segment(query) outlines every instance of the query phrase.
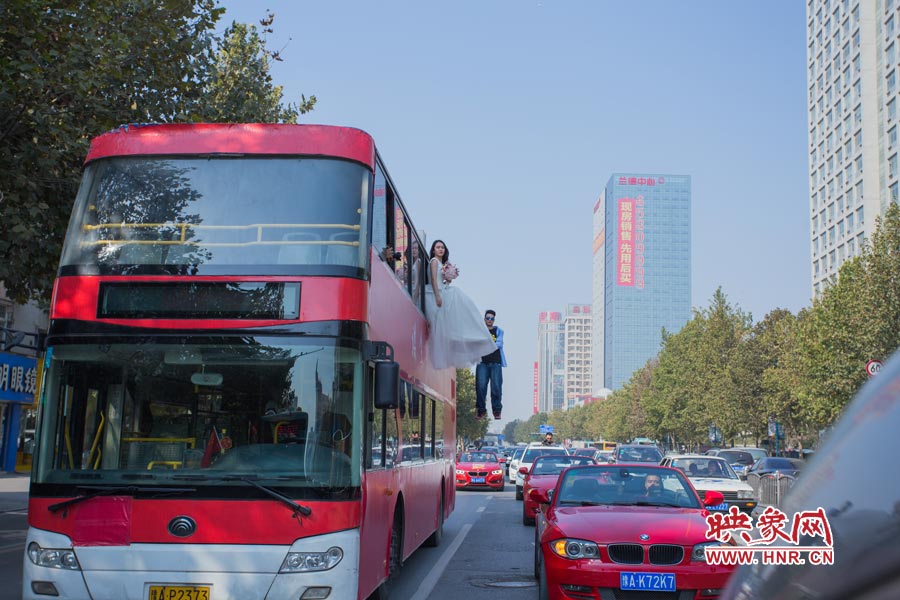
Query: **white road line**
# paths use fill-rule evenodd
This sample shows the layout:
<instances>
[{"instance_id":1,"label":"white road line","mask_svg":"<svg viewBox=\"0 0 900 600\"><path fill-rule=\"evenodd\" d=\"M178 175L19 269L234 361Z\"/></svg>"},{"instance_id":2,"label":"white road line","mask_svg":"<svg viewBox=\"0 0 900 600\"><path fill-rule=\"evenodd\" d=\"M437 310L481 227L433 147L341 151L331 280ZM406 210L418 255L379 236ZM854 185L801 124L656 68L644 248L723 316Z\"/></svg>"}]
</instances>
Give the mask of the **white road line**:
<instances>
[{"instance_id":1,"label":"white road line","mask_svg":"<svg viewBox=\"0 0 900 600\"><path fill-rule=\"evenodd\" d=\"M446 548L441 556L426 576L413 596L410 600L427 600L448 564L464 540L473 525L471 523L463 526L451 544Z\"/></svg>"},{"instance_id":2,"label":"white road line","mask_svg":"<svg viewBox=\"0 0 900 600\"><path fill-rule=\"evenodd\" d=\"M485 506L481 506L476 509L476 512L480 513L485 511L486 507Z\"/></svg>"}]
</instances>

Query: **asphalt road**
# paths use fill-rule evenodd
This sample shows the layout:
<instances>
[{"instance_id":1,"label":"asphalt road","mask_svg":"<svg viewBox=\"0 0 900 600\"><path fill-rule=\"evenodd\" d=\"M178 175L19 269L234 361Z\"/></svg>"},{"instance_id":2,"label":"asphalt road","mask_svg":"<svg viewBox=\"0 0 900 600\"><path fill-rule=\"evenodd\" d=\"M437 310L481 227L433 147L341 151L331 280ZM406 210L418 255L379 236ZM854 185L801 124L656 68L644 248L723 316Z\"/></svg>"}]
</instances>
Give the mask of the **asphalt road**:
<instances>
[{"instance_id":1,"label":"asphalt road","mask_svg":"<svg viewBox=\"0 0 900 600\"><path fill-rule=\"evenodd\" d=\"M521 525L521 502L514 499L514 487L507 485L505 492L475 491L458 491L455 511L446 522L443 542L436 548L420 548L405 564L391 591L391 600L489 600L537 598L537 589L532 574L534 528ZM21 496L0 491L0 600L19 600L21 596L21 574L27 518Z\"/></svg>"}]
</instances>

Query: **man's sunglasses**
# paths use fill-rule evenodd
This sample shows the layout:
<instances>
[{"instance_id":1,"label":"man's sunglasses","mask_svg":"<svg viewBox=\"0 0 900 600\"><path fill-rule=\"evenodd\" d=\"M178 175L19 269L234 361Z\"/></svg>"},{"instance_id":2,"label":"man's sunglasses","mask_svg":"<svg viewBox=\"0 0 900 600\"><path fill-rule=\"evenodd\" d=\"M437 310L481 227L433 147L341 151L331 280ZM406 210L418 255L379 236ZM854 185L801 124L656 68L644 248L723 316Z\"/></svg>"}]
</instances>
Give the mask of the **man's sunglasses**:
<instances>
[{"instance_id":1,"label":"man's sunglasses","mask_svg":"<svg viewBox=\"0 0 900 600\"><path fill-rule=\"evenodd\" d=\"M487 316L485 316L485 320L492 321L496 320L495 319L495 317Z\"/></svg>"}]
</instances>

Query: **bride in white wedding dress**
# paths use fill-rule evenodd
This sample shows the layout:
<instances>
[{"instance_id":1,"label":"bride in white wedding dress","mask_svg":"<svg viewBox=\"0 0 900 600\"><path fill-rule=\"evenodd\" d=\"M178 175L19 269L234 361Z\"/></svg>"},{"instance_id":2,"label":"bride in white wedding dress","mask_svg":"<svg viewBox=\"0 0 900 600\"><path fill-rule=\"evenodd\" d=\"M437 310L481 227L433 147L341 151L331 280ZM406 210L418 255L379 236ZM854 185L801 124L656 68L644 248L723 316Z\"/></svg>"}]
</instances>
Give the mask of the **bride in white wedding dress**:
<instances>
[{"instance_id":1,"label":"bride in white wedding dress","mask_svg":"<svg viewBox=\"0 0 900 600\"><path fill-rule=\"evenodd\" d=\"M435 240L431 247L426 290L426 315L429 325L429 350L434 367L440 369L453 367L458 368L470 367L480 361L481 357L494 352L497 348L492 336L485 326L481 313L472 300L459 288L450 284L458 276L458 270L449 260L449 250L443 241Z\"/></svg>"}]
</instances>

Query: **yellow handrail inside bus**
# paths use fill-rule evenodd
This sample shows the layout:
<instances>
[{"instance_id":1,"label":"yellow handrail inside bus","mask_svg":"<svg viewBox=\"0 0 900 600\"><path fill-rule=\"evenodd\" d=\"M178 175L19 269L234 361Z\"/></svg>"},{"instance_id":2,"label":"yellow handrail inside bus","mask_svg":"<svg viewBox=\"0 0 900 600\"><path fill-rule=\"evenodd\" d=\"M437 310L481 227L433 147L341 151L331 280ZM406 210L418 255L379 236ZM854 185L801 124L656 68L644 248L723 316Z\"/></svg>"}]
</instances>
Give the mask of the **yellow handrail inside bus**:
<instances>
[{"instance_id":1,"label":"yellow handrail inside bus","mask_svg":"<svg viewBox=\"0 0 900 600\"><path fill-rule=\"evenodd\" d=\"M74 462L73 460L71 443L69 431L69 417L66 415L64 429L64 434L67 451L68 460L70 469L74 469Z\"/></svg>"},{"instance_id":2,"label":"yellow handrail inside bus","mask_svg":"<svg viewBox=\"0 0 900 600\"><path fill-rule=\"evenodd\" d=\"M105 419L102 411L100 414L100 422L91 447L88 457L87 464L91 466L91 458L93 457L95 450L98 454L93 466L95 470L98 468L102 452L99 450L98 446L103 427L105 423Z\"/></svg>"},{"instance_id":3,"label":"yellow handrail inside bus","mask_svg":"<svg viewBox=\"0 0 900 600\"><path fill-rule=\"evenodd\" d=\"M178 469L182 463L179 461L150 461L147 466L147 470L152 470L153 467L157 465L165 465L170 466L174 470Z\"/></svg>"},{"instance_id":4,"label":"yellow handrail inside bus","mask_svg":"<svg viewBox=\"0 0 900 600\"><path fill-rule=\"evenodd\" d=\"M256 230L256 240L249 242L202 242L203 247L238 247L256 245L339 245L359 246L359 241L320 240L292 240L264 241L262 237L264 228L279 229L343 229L353 231L360 231L360 224L322 223L303 224L295 223L273 224L225 225L208 225L172 222L168 223L124 223L86 224L82 226L84 232L115 229L122 230L160 228L172 228L180 230L179 240L102 240L84 241L83 244L88 246L99 245L122 245L126 244L145 245L199 245L201 244L188 238L188 233L203 230Z\"/></svg>"},{"instance_id":5,"label":"yellow handrail inside bus","mask_svg":"<svg viewBox=\"0 0 900 600\"><path fill-rule=\"evenodd\" d=\"M282 425L286 425L290 424L290 421L280 421L275 425L274 429L273 438L273 444L277 444L278 442L278 435L279 429Z\"/></svg>"},{"instance_id":6,"label":"yellow handrail inside bus","mask_svg":"<svg viewBox=\"0 0 900 600\"><path fill-rule=\"evenodd\" d=\"M121 439L124 442L185 442L192 450L194 447L196 438L187 438L165 437L126 437Z\"/></svg>"}]
</instances>

